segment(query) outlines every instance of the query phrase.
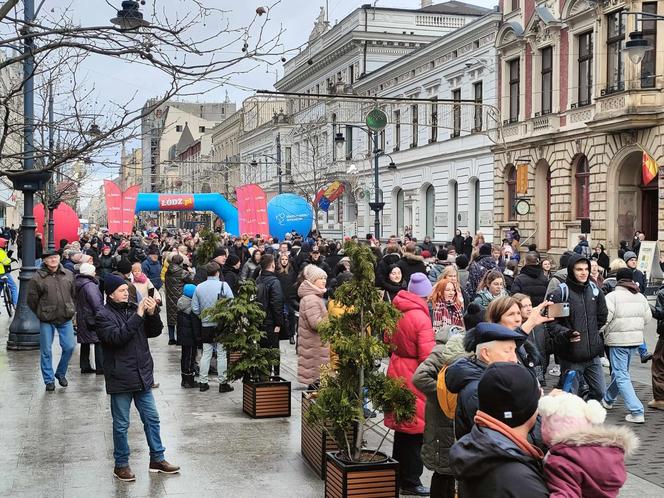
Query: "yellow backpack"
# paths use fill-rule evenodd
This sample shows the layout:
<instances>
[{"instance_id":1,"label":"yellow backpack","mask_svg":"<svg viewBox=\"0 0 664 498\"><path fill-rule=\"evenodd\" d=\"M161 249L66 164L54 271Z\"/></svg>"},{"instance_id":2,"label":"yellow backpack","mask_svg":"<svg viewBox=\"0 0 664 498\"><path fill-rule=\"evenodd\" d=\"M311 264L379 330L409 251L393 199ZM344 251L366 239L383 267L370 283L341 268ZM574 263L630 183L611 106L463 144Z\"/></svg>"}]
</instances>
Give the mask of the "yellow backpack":
<instances>
[{"instance_id":1,"label":"yellow backpack","mask_svg":"<svg viewBox=\"0 0 664 498\"><path fill-rule=\"evenodd\" d=\"M440 371L437 378L437 398L441 409L447 418L454 420L457 406L457 394L449 391L446 385L445 379L445 375L448 365L445 365Z\"/></svg>"}]
</instances>

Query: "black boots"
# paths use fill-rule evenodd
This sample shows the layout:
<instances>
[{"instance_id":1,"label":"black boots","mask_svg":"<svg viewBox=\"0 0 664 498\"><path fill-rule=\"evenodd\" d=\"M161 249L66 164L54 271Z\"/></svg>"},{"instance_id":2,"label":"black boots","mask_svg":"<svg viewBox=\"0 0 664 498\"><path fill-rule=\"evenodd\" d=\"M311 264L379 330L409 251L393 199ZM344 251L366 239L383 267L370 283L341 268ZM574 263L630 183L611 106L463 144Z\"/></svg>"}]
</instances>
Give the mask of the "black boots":
<instances>
[{"instance_id":1,"label":"black boots","mask_svg":"<svg viewBox=\"0 0 664 498\"><path fill-rule=\"evenodd\" d=\"M194 381L194 374L181 374L182 379L181 386L181 387L186 388L194 388L199 387L198 383Z\"/></svg>"}]
</instances>

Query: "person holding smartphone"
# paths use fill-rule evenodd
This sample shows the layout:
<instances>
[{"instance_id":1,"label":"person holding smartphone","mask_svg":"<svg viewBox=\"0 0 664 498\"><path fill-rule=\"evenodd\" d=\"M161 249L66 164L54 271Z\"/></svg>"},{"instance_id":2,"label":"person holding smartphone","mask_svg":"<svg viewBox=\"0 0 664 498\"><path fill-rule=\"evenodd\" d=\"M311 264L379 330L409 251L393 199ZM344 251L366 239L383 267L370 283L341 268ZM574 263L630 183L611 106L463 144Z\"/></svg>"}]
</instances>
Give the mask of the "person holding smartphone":
<instances>
[{"instance_id":1,"label":"person holding smartphone","mask_svg":"<svg viewBox=\"0 0 664 498\"><path fill-rule=\"evenodd\" d=\"M579 255L571 255L568 262L566 281L547 298L554 303L569 303L569 316L560 316L548 326L552 336L554 352L559 359L562 372L574 370L583 376L589 388L589 397L598 401L603 399L606 386L601 360L604 353L604 343L599 331L607 322L608 310L603 292L590 279L591 264L589 258Z\"/></svg>"}]
</instances>

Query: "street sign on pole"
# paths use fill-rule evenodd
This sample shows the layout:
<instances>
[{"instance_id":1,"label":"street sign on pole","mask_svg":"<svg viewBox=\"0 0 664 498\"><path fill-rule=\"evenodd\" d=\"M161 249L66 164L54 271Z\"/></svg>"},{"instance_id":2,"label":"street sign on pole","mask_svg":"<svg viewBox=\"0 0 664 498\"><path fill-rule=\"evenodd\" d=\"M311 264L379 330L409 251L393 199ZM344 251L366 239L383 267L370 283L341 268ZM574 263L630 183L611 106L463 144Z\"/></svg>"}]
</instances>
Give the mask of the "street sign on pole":
<instances>
[{"instance_id":1,"label":"street sign on pole","mask_svg":"<svg viewBox=\"0 0 664 498\"><path fill-rule=\"evenodd\" d=\"M365 120L367 127L371 130L375 132L380 132L386 127L387 123L387 116L383 110L376 108L374 108L367 114Z\"/></svg>"}]
</instances>

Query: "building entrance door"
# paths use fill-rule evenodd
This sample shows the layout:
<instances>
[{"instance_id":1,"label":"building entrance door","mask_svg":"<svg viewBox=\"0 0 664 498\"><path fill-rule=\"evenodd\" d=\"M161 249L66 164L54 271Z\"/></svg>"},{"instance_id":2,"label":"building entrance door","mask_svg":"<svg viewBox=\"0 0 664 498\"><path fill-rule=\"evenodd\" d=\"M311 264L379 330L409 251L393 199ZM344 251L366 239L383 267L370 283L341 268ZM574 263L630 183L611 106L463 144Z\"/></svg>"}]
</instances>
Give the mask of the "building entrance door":
<instances>
[{"instance_id":1,"label":"building entrance door","mask_svg":"<svg viewBox=\"0 0 664 498\"><path fill-rule=\"evenodd\" d=\"M642 221L641 230L645 235L645 240L657 240L658 234L658 190L657 185L658 181L656 177L648 186L642 186L641 217Z\"/></svg>"}]
</instances>

